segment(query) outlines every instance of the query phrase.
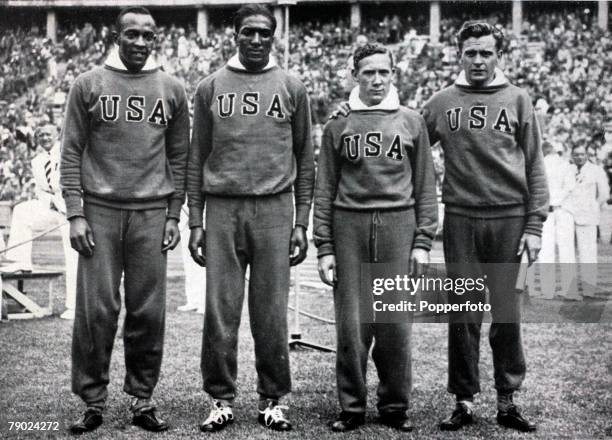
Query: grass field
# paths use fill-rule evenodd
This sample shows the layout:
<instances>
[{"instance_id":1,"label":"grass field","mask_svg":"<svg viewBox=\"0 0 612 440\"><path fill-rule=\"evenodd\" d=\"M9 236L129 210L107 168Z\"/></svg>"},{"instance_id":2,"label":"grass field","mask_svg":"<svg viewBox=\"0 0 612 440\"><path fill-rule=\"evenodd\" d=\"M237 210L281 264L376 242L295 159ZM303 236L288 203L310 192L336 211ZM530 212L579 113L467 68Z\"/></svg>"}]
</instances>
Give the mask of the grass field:
<instances>
[{"instance_id":1,"label":"grass field","mask_svg":"<svg viewBox=\"0 0 612 440\"><path fill-rule=\"evenodd\" d=\"M500 427L495 423L495 394L493 389L492 362L486 335L488 326L484 325L481 352L481 392L476 401L477 424L457 433L442 433L436 427L452 408L453 399L446 391L446 326L442 324L416 324L413 333L413 372L414 384L410 414L417 428L413 433L403 435L375 423L375 396L376 374L372 364L368 367L369 399L368 425L350 434L332 434L327 425L336 416L338 408L335 390L334 355L305 349L291 352L293 392L286 401L290 407L289 416L295 427L294 432L274 435L257 424L253 344L248 328L248 315L244 312L239 351L239 395L235 403L236 423L224 432L210 435L217 439L281 438L293 439L312 438L424 438L431 439L566 438L579 439L604 438L612 425L612 324L524 324L524 343L528 366L527 378L516 400L528 416L538 423L538 432L534 434L519 434ZM33 437L56 438L69 437L66 427L82 410L81 401L70 392L70 354L71 322L56 317L0 323L0 439ZM196 427L207 416L208 404L202 388L199 366L203 320L201 315L180 313L175 309L184 302L183 283L178 254L174 251L169 258L169 272L165 352L161 378L155 394L160 413L171 425L170 432L150 435L130 425L127 396L121 391L124 371L122 340L117 336L111 367L110 395L104 423L98 430L84 437L93 439L200 438L205 436ZM304 309L329 318L333 317L333 304L330 292L310 288L300 297ZM333 326L302 318L303 337L331 346L336 345ZM35 263L55 265L61 261L61 254L51 249L62 248L56 237L35 244ZM57 422L59 430L50 432L9 430L9 422ZM56 288L56 316L63 310L63 285L61 281ZM27 289L35 297L44 287L32 282ZM607 236L602 251L607 257L611 254Z\"/></svg>"}]
</instances>

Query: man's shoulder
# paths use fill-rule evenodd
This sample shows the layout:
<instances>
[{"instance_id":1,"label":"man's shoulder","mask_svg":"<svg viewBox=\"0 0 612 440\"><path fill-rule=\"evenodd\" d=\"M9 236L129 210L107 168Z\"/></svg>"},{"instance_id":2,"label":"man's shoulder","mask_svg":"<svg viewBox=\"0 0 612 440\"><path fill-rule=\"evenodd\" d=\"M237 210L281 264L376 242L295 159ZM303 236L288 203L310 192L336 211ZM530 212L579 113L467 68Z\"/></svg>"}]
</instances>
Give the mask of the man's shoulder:
<instances>
[{"instance_id":1,"label":"man's shoulder","mask_svg":"<svg viewBox=\"0 0 612 440\"><path fill-rule=\"evenodd\" d=\"M291 88L297 91L306 93L306 88L303 82L297 77L288 73L283 70L278 68L279 74L287 83Z\"/></svg>"},{"instance_id":2,"label":"man's shoulder","mask_svg":"<svg viewBox=\"0 0 612 440\"><path fill-rule=\"evenodd\" d=\"M529 94L527 90L523 88L512 83L508 83L504 90L508 94L513 95L517 97L517 99L527 101L531 103L531 99Z\"/></svg>"},{"instance_id":3,"label":"man's shoulder","mask_svg":"<svg viewBox=\"0 0 612 440\"><path fill-rule=\"evenodd\" d=\"M164 71L165 70L158 69L158 70L153 73L159 75L162 80L172 87L179 87L184 88L183 84L179 78Z\"/></svg>"},{"instance_id":4,"label":"man's shoulder","mask_svg":"<svg viewBox=\"0 0 612 440\"><path fill-rule=\"evenodd\" d=\"M334 118L330 119L325 123L324 128L324 132L339 132L345 128L351 115L352 114L346 115L348 116L339 115Z\"/></svg>"},{"instance_id":5,"label":"man's shoulder","mask_svg":"<svg viewBox=\"0 0 612 440\"><path fill-rule=\"evenodd\" d=\"M218 78L226 76L229 72L225 65L220 68L206 76L198 82L196 89L196 93L202 93L205 89L213 87L215 82Z\"/></svg>"},{"instance_id":6,"label":"man's shoulder","mask_svg":"<svg viewBox=\"0 0 612 440\"><path fill-rule=\"evenodd\" d=\"M400 106L399 109L400 114L408 120L414 122L420 123L423 119L422 115L418 112L417 111L410 108L404 106Z\"/></svg>"},{"instance_id":7,"label":"man's shoulder","mask_svg":"<svg viewBox=\"0 0 612 440\"><path fill-rule=\"evenodd\" d=\"M86 83L90 81L94 78L98 77L104 74L106 70L103 65L99 65L92 68L91 69L81 73L75 78L74 84Z\"/></svg>"},{"instance_id":8,"label":"man's shoulder","mask_svg":"<svg viewBox=\"0 0 612 440\"><path fill-rule=\"evenodd\" d=\"M434 93L424 105L424 107L429 107L436 104L440 102L444 102L446 100L451 96L456 95L457 91L457 87L453 84L452 84Z\"/></svg>"}]
</instances>

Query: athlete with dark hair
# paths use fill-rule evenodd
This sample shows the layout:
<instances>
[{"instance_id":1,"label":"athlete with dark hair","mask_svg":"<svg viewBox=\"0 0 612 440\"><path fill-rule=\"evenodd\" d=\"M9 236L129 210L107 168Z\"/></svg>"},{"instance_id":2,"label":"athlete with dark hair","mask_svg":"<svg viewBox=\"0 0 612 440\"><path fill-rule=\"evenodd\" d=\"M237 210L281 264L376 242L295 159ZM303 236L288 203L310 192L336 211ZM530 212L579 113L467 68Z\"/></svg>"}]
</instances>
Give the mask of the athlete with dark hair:
<instances>
[{"instance_id":1,"label":"athlete with dark hair","mask_svg":"<svg viewBox=\"0 0 612 440\"><path fill-rule=\"evenodd\" d=\"M314 167L310 128L310 115L307 92L303 84L280 69L270 55L276 22L268 10L260 5L246 5L237 12L235 35L238 52L226 65L199 83L194 100L193 132L189 159L187 185L191 232L189 248L195 261L207 267L207 288L201 364L205 391L214 399L209 417L200 426L201 431L219 431L234 420L232 405L236 392L238 330L244 298L246 268L250 267L248 302L251 329L254 340L259 397L259 423L270 429L285 431L292 429L278 401L291 390L288 347L287 313L290 265L297 265L306 258L307 244L306 234L314 181ZM203 227L204 206L206 214L206 236Z\"/></svg>"},{"instance_id":2,"label":"athlete with dark hair","mask_svg":"<svg viewBox=\"0 0 612 440\"><path fill-rule=\"evenodd\" d=\"M126 314L123 333L126 369L124 391L132 397L133 424L150 431L164 431L168 424L156 416L151 397L158 380L162 361L165 320L166 252L179 242L179 212L184 199L184 187L189 138L189 114L186 93L180 82L160 70L149 57L156 35L155 20L145 8L122 10L115 36L118 48L110 54L104 65L80 75L72 86L68 99L62 142L61 165L61 184L67 209L72 247L80 253L77 280L77 296L72 349L72 390L87 404L84 416L70 427L73 434L95 430L102 422L109 380L109 366L121 303L119 286L123 274Z\"/></svg>"},{"instance_id":3,"label":"athlete with dark hair","mask_svg":"<svg viewBox=\"0 0 612 440\"><path fill-rule=\"evenodd\" d=\"M529 97L525 91L510 84L498 66L502 53L503 37L500 31L486 23L466 23L458 33L458 57L462 70L455 84L435 94L425 105L423 111L432 144L440 140L445 159L445 176L443 186L443 200L445 204L444 239L445 262L455 271L451 276L472 277L486 275L492 310L492 321L489 338L492 349L499 424L522 431L534 431L536 427L522 416L513 401L513 393L521 386L526 370L520 332L521 296L514 289L519 264L509 266L502 263L519 263L522 253L526 251L530 263L536 260L541 246L542 224L548 213L548 192L536 116ZM456 430L473 421L472 404L474 395L480 391L478 365L482 312L452 314L449 321L449 339L448 392L455 394L457 403L453 414L441 423L441 430ZM461 297L452 294L453 301L460 301Z\"/></svg>"},{"instance_id":4,"label":"athlete with dark hair","mask_svg":"<svg viewBox=\"0 0 612 440\"><path fill-rule=\"evenodd\" d=\"M382 423L403 431L411 431L413 427L407 415L412 380L411 371L411 322L395 323L362 323L360 305L360 285L362 264L399 262L403 268L429 263L429 252L437 225L437 209L433 163L425 122L419 114L399 105L399 99L391 84L394 69L391 54L384 46L368 44L355 51L353 76L358 85L351 93L349 103L352 111L348 117L332 120L325 125L315 190L314 233L319 259L318 266L321 279L334 288L337 340L337 358L336 369L339 400L342 412L332 426L332 431L341 432L355 429L364 423L367 397L366 368L370 348L379 375L378 408Z\"/></svg>"}]
</instances>

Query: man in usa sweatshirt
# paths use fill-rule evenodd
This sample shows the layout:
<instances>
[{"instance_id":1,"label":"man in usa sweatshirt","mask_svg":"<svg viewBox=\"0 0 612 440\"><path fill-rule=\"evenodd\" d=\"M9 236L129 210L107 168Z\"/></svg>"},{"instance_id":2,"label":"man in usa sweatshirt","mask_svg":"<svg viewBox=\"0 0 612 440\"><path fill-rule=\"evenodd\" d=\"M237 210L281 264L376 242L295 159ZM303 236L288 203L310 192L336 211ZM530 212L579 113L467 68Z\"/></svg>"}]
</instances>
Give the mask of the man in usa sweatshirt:
<instances>
[{"instance_id":1,"label":"man in usa sweatshirt","mask_svg":"<svg viewBox=\"0 0 612 440\"><path fill-rule=\"evenodd\" d=\"M363 295L371 296L371 291L363 292L361 284L362 265L374 263L395 264L403 268L413 267L413 277L418 277L418 265L429 263L429 253L437 225L437 206L433 163L426 125L421 115L400 105L396 90L392 87L393 63L389 50L379 45L368 44L355 50L353 76L359 85L352 91L349 100L351 115L330 121L325 125L315 189L314 236L318 252L318 267L321 280L333 287L337 338L336 376L341 413L331 426L334 432L343 432L355 429L364 423L367 403L366 368L370 347L379 378L377 406L382 423L401 431L410 431L414 428L407 415L412 382L411 365L411 320L407 318L404 322L367 322L373 306L371 301L361 301Z\"/></svg>"},{"instance_id":2,"label":"man in usa sweatshirt","mask_svg":"<svg viewBox=\"0 0 612 440\"><path fill-rule=\"evenodd\" d=\"M487 277L493 319L489 336L493 359L498 411L497 420L500 425L523 431L534 431L537 427L522 416L513 401L513 394L521 386L526 370L520 331L520 292L514 291L519 264L508 265L503 263L519 263L523 252L527 253L529 264L536 260L540 249L542 225L548 211L548 192L537 121L530 99L525 91L509 83L498 66L504 37L501 31L486 23L466 23L458 33L458 55L462 70L455 84L435 94L424 106L423 112L432 144L439 141L444 152L445 174L442 191L445 213L443 238L445 259L450 277ZM456 396L456 407L451 416L441 423L441 430L456 430L473 421L472 406L474 395L480 391L478 366L480 331L483 312L452 313L449 319L449 340L448 391ZM462 296L450 294L450 301L485 301L484 295L473 294Z\"/></svg>"},{"instance_id":3,"label":"man in usa sweatshirt","mask_svg":"<svg viewBox=\"0 0 612 440\"><path fill-rule=\"evenodd\" d=\"M239 9L234 19L235 38L239 51L226 65L200 82L194 100L194 117L188 169L187 185L191 232L189 248L194 260L207 268L205 317L201 366L205 391L213 398L213 404L209 416L199 428L206 432L223 430L234 420L232 405L236 392L238 330L244 297L246 268L250 267L248 302L251 331L254 339L259 401L258 422L269 429L285 431L292 429L278 401L291 390L288 349L287 310L290 265L299 264L306 257L307 243L306 234L314 181L314 169L308 96L303 84L280 69L270 56L276 21L269 8L251 3ZM203 227L204 207L206 215L206 236Z\"/></svg>"},{"instance_id":4,"label":"man in usa sweatshirt","mask_svg":"<svg viewBox=\"0 0 612 440\"><path fill-rule=\"evenodd\" d=\"M84 73L77 78L69 93L61 147L60 181L70 223L71 246L80 253L77 280L77 296L72 348L72 389L86 404L85 414L70 427L73 434L95 430L102 422L109 380L109 366L121 303L119 285L123 274L126 312L124 335L126 374L123 390L132 397L133 424L150 431L164 431L169 425L156 416L151 397L158 380L162 361L165 320L166 267L166 251L175 247L179 241L178 220L183 201L189 138L189 113L185 90L178 80L161 71L149 58L155 38L155 22L147 9L136 7L124 9L118 16L116 38L117 46L103 65Z\"/></svg>"}]
</instances>

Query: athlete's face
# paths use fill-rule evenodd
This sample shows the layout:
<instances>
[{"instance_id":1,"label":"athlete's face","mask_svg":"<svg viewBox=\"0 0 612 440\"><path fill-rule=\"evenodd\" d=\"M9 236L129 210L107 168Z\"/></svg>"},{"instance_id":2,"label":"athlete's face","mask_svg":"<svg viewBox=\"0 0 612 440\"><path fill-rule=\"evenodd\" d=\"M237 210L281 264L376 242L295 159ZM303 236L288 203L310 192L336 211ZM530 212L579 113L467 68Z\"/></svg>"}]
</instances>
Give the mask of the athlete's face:
<instances>
[{"instance_id":1,"label":"athlete's face","mask_svg":"<svg viewBox=\"0 0 612 440\"><path fill-rule=\"evenodd\" d=\"M53 125L49 124L43 126L38 129L36 138L39 145L46 151L50 151L56 142L57 141L58 133L57 128Z\"/></svg>"},{"instance_id":2,"label":"athlete's face","mask_svg":"<svg viewBox=\"0 0 612 440\"><path fill-rule=\"evenodd\" d=\"M579 168L580 168L586 163L587 159L587 155L586 151L584 147L577 147L572 150L572 158L575 165Z\"/></svg>"},{"instance_id":3,"label":"athlete's face","mask_svg":"<svg viewBox=\"0 0 612 440\"><path fill-rule=\"evenodd\" d=\"M359 86L359 96L362 102L368 106L377 105L388 95L394 71L391 61L390 56L387 54L376 53L360 60L357 71L353 70L353 75Z\"/></svg>"},{"instance_id":4,"label":"athlete's face","mask_svg":"<svg viewBox=\"0 0 612 440\"><path fill-rule=\"evenodd\" d=\"M271 20L265 16L261 15L252 15L243 19L238 32L234 33L235 40L238 47L238 53L240 61L247 70L256 71L263 69L268 63L271 49L274 38Z\"/></svg>"},{"instance_id":5,"label":"athlete's face","mask_svg":"<svg viewBox=\"0 0 612 440\"><path fill-rule=\"evenodd\" d=\"M119 46L119 55L125 66L132 72L139 72L144 66L153 48L156 35L156 25L151 15L131 13L131 12L124 15L121 19L121 28L118 34L116 33L116 40Z\"/></svg>"},{"instance_id":6,"label":"athlete's face","mask_svg":"<svg viewBox=\"0 0 612 440\"><path fill-rule=\"evenodd\" d=\"M496 66L497 67L501 57L501 51L496 51L494 35L487 35L476 38L471 37L464 41L462 49L459 54L460 63L462 68L465 73L467 82L472 86L481 87L487 85L493 80Z\"/></svg>"}]
</instances>

